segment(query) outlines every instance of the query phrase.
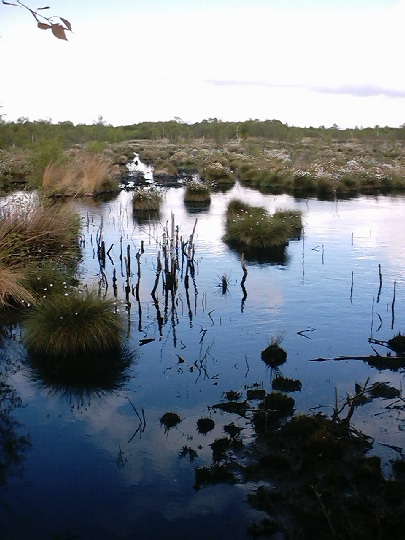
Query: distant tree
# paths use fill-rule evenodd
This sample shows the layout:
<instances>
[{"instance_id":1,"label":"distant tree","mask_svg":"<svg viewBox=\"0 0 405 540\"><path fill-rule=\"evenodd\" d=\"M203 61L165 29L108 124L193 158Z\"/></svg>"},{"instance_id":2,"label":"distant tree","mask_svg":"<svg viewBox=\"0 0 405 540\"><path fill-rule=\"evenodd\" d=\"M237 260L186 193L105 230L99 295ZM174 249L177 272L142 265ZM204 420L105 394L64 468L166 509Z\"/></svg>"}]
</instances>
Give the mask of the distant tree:
<instances>
[{"instance_id":1,"label":"distant tree","mask_svg":"<svg viewBox=\"0 0 405 540\"><path fill-rule=\"evenodd\" d=\"M48 6L32 9L18 0L15 3L2 0L3 5L20 7L29 11L37 23L38 28L45 30L50 29L52 33L56 38L67 41L66 31L72 32L72 27L70 22L66 19L59 16L51 16L47 17L40 12L51 8Z\"/></svg>"}]
</instances>

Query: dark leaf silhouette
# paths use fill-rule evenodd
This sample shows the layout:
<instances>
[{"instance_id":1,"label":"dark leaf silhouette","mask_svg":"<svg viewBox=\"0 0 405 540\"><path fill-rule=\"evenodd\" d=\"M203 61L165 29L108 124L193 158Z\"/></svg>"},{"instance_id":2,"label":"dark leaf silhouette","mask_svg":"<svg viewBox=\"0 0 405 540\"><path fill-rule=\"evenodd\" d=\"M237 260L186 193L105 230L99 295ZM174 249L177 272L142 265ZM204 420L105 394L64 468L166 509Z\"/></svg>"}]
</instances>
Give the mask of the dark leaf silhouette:
<instances>
[{"instance_id":1,"label":"dark leaf silhouette","mask_svg":"<svg viewBox=\"0 0 405 540\"><path fill-rule=\"evenodd\" d=\"M71 23L67 20L61 17L60 18L60 19L69 31L72 31Z\"/></svg>"},{"instance_id":2,"label":"dark leaf silhouette","mask_svg":"<svg viewBox=\"0 0 405 540\"><path fill-rule=\"evenodd\" d=\"M37 27L38 25L38 28L46 30L46 29L50 29L51 27L51 25L44 23L38 22Z\"/></svg>"},{"instance_id":3,"label":"dark leaf silhouette","mask_svg":"<svg viewBox=\"0 0 405 540\"><path fill-rule=\"evenodd\" d=\"M72 27L70 22L66 19L59 16L53 16L47 17L38 12L41 11L50 9L50 6L39 7L35 10L26 5L19 0L15 3L9 2L2 0L2 4L6 5L20 7L25 9L30 12L36 21L38 28L44 30L51 29L54 36L59 39L63 40L68 41L66 35L65 31L72 31ZM60 23L54 23L53 20L58 19L62 22Z\"/></svg>"},{"instance_id":4,"label":"dark leaf silhouette","mask_svg":"<svg viewBox=\"0 0 405 540\"><path fill-rule=\"evenodd\" d=\"M66 38L65 30L63 26L59 24L52 24L51 27L53 35L59 39L66 40L67 42L67 36Z\"/></svg>"}]
</instances>

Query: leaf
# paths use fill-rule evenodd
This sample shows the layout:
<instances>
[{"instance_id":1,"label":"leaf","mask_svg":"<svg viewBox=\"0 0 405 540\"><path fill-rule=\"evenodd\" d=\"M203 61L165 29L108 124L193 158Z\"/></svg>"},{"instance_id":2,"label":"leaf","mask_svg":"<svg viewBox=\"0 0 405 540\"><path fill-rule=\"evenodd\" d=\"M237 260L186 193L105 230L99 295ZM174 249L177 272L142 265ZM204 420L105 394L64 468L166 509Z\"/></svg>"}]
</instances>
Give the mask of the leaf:
<instances>
[{"instance_id":1,"label":"leaf","mask_svg":"<svg viewBox=\"0 0 405 540\"><path fill-rule=\"evenodd\" d=\"M58 24L51 24L51 27L53 35L59 39L66 40L67 42L67 38L65 34L65 30L62 25Z\"/></svg>"},{"instance_id":2,"label":"leaf","mask_svg":"<svg viewBox=\"0 0 405 540\"><path fill-rule=\"evenodd\" d=\"M43 7L37 8L37 10L46 10L51 8L48 6Z\"/></svg>"},{"instance_id":3,"label":"leaf","mask_svg":"<svg viewBox=\"0 0 405 540\"><path fill-rule=\"evenodd\" d=\"M72 31L71 23L67 20L61 17L60 18L60 19L64 24L69 31Z\"/></svg>"},{"instance_id":4,"label":"leaf","mask_svg":"<svg viewBox=\"0 0 405 540\"><path fill-rule=\"evenodd\" d=\"M45 23L39 22L37 24L38 28L46 30L51 28L51 25Z\"/></svg>"}]
</instances>

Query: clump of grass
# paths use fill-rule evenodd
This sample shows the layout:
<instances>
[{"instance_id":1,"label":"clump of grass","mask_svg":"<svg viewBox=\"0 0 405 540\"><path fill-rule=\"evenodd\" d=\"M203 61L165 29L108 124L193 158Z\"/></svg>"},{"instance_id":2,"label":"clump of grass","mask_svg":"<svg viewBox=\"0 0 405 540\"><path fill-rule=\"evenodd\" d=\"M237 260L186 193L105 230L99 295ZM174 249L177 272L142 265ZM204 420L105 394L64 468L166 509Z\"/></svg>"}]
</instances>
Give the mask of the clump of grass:
<instances>
[{"instance_id":1,"label":"clump of grass","mask_svg":"<svg viewBox=\"0 0 405 540\"><path fill-rule=\"evenodd\" d=\"M213 430L215 426L215 421L210 418L201 418L197 420L197 429L200 434L206 434L212 430Z\"/></svg>"},{"instance_id":2,"label":"clump of grass","mask_svg":"<svg viewBox=\"0 0 405 540\"><path fill-rule=\"evenodd\" d=\"M400 331L399 333L389 340L388 341L387 343L389 347L390 348L394 351L398 353L404 353L405 351L405 336L401 335Z\"/></svg>"},{"instance_id":3,"label":"clump of grass","mask_svg":"<svg viewBox=\"0 0 405 540\"><path fill-rule=\"evenodd\" d=\"M210 185L197 181L192 180L186 186L184 197L184 202L189 203L208 203L211 201L210 190Z\"/></svg>"},{"instance_id":4,"label":"clump of grass","mask_svg":"<svg viewBox=\"0 0 405 540\"><path fill-rule=\"evenodd\" d=\"M75 278L75 266L60 264L51 260L45 260L31 265L25 270L22 282L27 289L38 295L41 299L61 292L66 293L70 287L77 286L79 281Z\"/></svg>"},{"instance_id":5,"label":"clump of grass","mask_svg":"<svg viewBox=\"0 0 405 540\"><path fill-rule=\"evenodd\" d=\"M49 205L41 201L30 201L23 204L10 205L0 210L0 248L2 259L6 261L20 262L25 264L27 260L42 259L49 257L58 257L62 251L64 259L77 253L77 241L80 224L79 219L71 205Z\"/></svg>"},{"instance_id":6,"label":"clump of grass","mask_svg":"<svg viewBox=\"0 0 405 540\"><path fill-rule=\"evenodd\" d=\"M133 210L143 212L158 212L160 208L162 201L162 196L160 192L154 189L149 190L139 189L134 193L133 200Z\"/></svg>"},{"instance_id":7,"label":"clump of grass","mask_svg":"<svg viewBox=\"0 0 405 540\"><path fill-rule=\"evenodd\" d=\"M297 379L291 379L286 377L278 376L272 382L272 386L273 390L283 391L285 392L300 391L302 387L302 382Z\"/></svg>"},{"instance_id":8,"label":"clump of grass","mask_svg":"<svg viewBox=\"0 0 405 540\"><path fill-rule=\"evenodd\" d=\"M230 391L226 391L223 395L228 401L236 401L240 399L242 395L240 392L232 390L228 390Z\"/></svg>"},{"instance_id":9,"label":"clump of grass","mask_svg":"<svg viewBox=\"0 0 405 540\"><path fill-rule=\"evenodd\" d=\"M35 309L30 312L25 321L25 341L28 351L35 357L53 360L65 360L71 357L81 357L101 355L111 352L115 352L121 350L121 336L123 328L122 318L114 310L114 300L102 298L94 291L84 292L77 290L72 290L68 293L55 295L41 302Z\"/></svg>"},{"instance_id":10,"label":"clump of grass","mask_svg":"<svg viewBox=\"0 0 405 540\"><path fill-rule=\"evenodd\" d=\"M231 171L230 167L226 166L219 162L213 162L203 167L200 171L200 176L209 182L214 182L220 185L228 184L232 185L236 182Z\"/></svg>"},{"instance_id":11,"label":"clump of grass","mask_svg":"<svg viewBox=\"0 0 405 540\"><path fill-rule=\"evenodd\" d=\"M176 426L181 422L181 418L180 417L177 413L169 411L169 412L164 413L162 417L160 419L160 423L164 426L166 430L170 429Z\"/></svg>"},{"instance_id":12,"label":"clump of grass","mask_svg":"<svg viewBox=\"0 0 405 540\"><path fill-rule=\"evenodd\" d=\"M51 162L46 168L43 175L42 186L44 193L49 196L88 196L118 190L118 183L117 179L113 177L112 162L103 156L90 153L77 153L70 161L65 163Z\"/></svg>"},{"instance_id":13,"label":"clump of grass","mask_svg":"<svg viewBox=\"0 0 405 540\"><path fill-rule=\"evenodd\" d=\"M272 367L276 367L286 362L287 356L287 352L279 346L284 336L280 335L278 336L274 336L271 338L271 342L268 347L261 352L261 358L268 366Z\"/></svg>"},{"instance_id":14,"label":"clump of grass","mask_svg":"<svg viewBox=\"0 0 405 540\"><path fill-rule=\"evenodd\" d=\"M274 391L264 397L263 402L259 405L259 409L254 412L253 419L253 423L257 431L265 431L270 426L284 418L293 414L294 410L294 399L278 391Z\"/></svg>"},{"instance_id":15,"label":"clump of grass","mask_svg":"<svg viewBox=\"0 0 405 540\"><path fill-rule=\"evenodd\" d=\"M245 203L238 204L239 201L231 201L228 205L226 213L226 228L225 241L239 246L243 248L265 249L274 247L285 246L291 238L299 236L300 231L302 227L302 215L300 211L292 210L280 210L270 216L264 208L251 206Z\"/></svg>"},{"instance_id":16,"label":"clump of grass","mask_svg":"<svg viewBox=\"0 0 405 540\"><path fill-rule=\"evenodd\" d=\"M8 205L0 209L0 308L11 306L26 306L37 300L38 287L33 287L33 271L38 269L39 264L65 265L76 262L78 254L77 238L80 224L77 216L70 205L56 205L50 206L40 201L32 199L24 201L13 199Z\"/></svg>"},{"instance_id":17,"label":"clump of grass","mask_svg":"<svg viewBox=\"0 0 405 540\"><path fill-rule=\"evenodd\" d=\"M4 265L0 260L0 309L17 306L25 306L29 307L34 301L34 295L23 284L23 272L21 266L13 265Z\"/></svg>"}]
</instances>

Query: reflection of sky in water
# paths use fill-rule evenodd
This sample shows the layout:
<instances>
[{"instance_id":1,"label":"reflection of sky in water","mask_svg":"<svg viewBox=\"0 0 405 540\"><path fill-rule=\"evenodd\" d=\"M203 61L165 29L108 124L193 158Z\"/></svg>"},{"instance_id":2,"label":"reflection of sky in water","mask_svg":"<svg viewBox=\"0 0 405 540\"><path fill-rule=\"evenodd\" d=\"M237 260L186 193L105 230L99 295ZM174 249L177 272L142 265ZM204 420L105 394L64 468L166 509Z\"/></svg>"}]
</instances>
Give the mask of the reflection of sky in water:
<instances>
[{"instance_id":1,"label":"reflection of sky in water","mask_svg":"<svg viewBox=\"0 0 405 540\"><path fill-rule=\"evenodd\" d=\"M101 271L96 256L96 236L102 223L102 236L112 259L106 258L107 294L112 294L112 276L115 268L120 306L128 318L127 344L137 357L130 370L131 376L122 389L83 402L55 395L30 381L26 370L17 370L11 379L27 407L13 412L32 437L32 449L26 452L23 478L11 477L8 501L16 514L5 519L5 524L21 517L21 534L27 526L53 536L69 529L91 538L97 528L97 538L130 537L134 530L144 537L166 536L171 523L184 539L198 526L202 539L213 531L243 539L248 509L241 510L239 489L223 486L194 491L194 467L210 463L212 436L223 437L222 424L237 420L231 415L210 412L206 407L220 401L222 392L232 389L243 391L245 386L259 381L269 391L272 374L261 361L260 353L274 336L283 334L282 347L288 351L288 362L279 369L283 375L302 380L303 392L293 394L298 411L320 405L328 415L334 405L335 386L340 397L353 390L354 382L388 380L399 389L404 374L371 370L362 361L310 362L313 358L372 354L368 336L384 340L405 329L403 260L405 250L401 235L405 224L404 197L361 197L353 201L327 202L266 195L237 186L225 194L213 193L210 206L199 212L190 212L183 204L183 188L167 190L159 223L143 221L141 225L132 217L132 192L122 192L116 200L96 204L84 199L76 202L82 217L85 246L81 268L85 282L98 285ZM297 208L303 210L304 234L300 241L290 242L285 266L247 261L246 300L242 305L240 257L222 242L226 203L235 196L273 212L279 208ZM184 239L190 237L196 218L196 277L197 296L190 280L190 316L183 282L180 278L174 313L169 305L160 337L156 309L150 295L155 279L157 253L162 236L161 224L170 223L172 211ZM124 255L130 245L132 275L130 285L137 284L136 253L143 239L145 251L141 256L140 305L132 294L129 313L123 304L125 280L121 273L120 238ZM391 420L387 412L375 418L371 427L360 409L353 418L378 437ZM177 411L184 421L166 434L158 419L167 410ZM212 435L205 437L196 432L196 419L212 414L217 425ZM193 464L177 455L184 445L197 449L199 457ZM130 440L140 423L128 397L140 413L143 407L147 424L144 432ZM6 340L3 350L7 358L22 358L22 351ZM384 433L384 440L396 445L400 434L392 421L392 433ZM229 277L229 291L223 296L218 285L223 274ZM161 284L158 291L160 313L165 316ZM397 284L394 319L392 309L394 280ZM381 263L382 287L377 301L379 283L378 267ZM140 347L140 338L156 338L153 342ZM230 516L233 522L231 527L225 523ZM53 517L43 525L50 512Z\"/></svg>"}]
</instances>

